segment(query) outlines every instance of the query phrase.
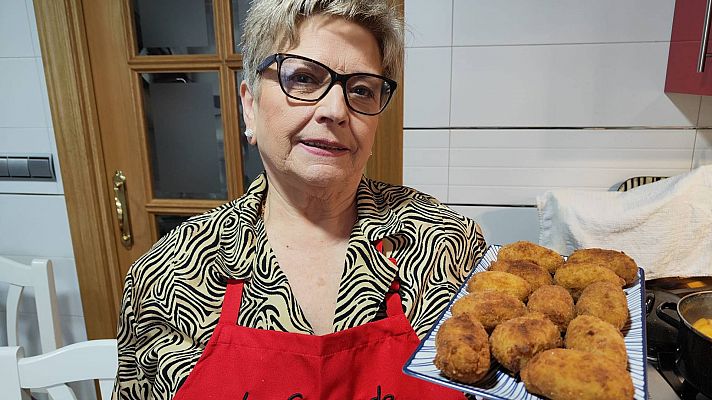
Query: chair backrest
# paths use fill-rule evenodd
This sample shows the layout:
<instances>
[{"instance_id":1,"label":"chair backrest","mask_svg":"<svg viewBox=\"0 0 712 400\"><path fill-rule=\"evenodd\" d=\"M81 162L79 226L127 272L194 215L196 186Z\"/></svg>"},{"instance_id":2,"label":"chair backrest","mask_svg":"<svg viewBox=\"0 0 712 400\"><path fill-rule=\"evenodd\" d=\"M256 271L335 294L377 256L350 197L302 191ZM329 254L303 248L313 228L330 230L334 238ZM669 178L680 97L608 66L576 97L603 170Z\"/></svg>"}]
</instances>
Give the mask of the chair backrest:
<instances>
[{"instance_id":1,"label":"chair backrest","mask_svg":"<svg viewBox=\"0 0 712 400\"><path fill-rule=\"evenodd\" d=\"M639 176L633 177L628 179L621 183L617 189L620 192L624 192L637 187L647 184L656 182L666 178L668 178L664 176Z\"/></svg>"},{"instance_id":2,"label":"chair backrest","mask_svg":"<svg viewBox=\"0 0 712 400\"><path fill-rule=\"evenodd\" d=\"M4 400L30 400L27 390L45 388L52 399L77 399L64 383L89 380L98 380L102 400L110 400L118 365L117 341L113 339L93 340L71 344L51 352L31 357L25 358L23 348L15 346L0 347L0 385L0 397Z\"/></svg>"},{"instance_id":3,"label":"chair backrest","mask_svg":"<svg viewBox=\"0 0 712 400\"><path fill-rule=\"evenodd\" d=\"M18 314L21 295L25 287L33 287L37 312L41 349L43 353L54 350L62 345L61 332L57 308L57 299L54 281L54 276L51 261L44 259L35 259L28 265L14 261L4 257L0 257L0 281L10 284L7 296L7 307L6 314L8 346L18 346Z\"/></svg>"}]
</instances>

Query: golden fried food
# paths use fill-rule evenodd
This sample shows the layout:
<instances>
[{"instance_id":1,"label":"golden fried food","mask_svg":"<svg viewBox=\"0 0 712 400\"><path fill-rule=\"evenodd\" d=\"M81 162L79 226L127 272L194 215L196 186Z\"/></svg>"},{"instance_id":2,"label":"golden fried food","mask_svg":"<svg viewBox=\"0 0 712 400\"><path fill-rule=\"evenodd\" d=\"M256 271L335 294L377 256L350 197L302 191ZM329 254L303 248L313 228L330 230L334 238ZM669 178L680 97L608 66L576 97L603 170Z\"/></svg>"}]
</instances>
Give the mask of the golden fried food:
<instances>
[{"instance_id":1,"label":"golden fried food","mask_svg":"<svg viewBox=\"0 0 712 400\"><path fill-rule=\"evenodd\" d=\"M539 352L561 346L561 338L559 330L549 319L538 313L532 313L525 316L514 318L500 324L495 328L490 337L490 343L492 355L504 367L513 372L519 372L533 356Z\"/></svg>"},{"instance_id":2,"label":"golden fried food","mask_svg":"<svg viewBox=\"0 0 712 400\"><path fill-rule=\"evenodd\" d=\"M588 352L570 349L552 349L540 353L533 357L520 373L526 388L529 392L541 395L553 400L628 400L633 399L634 389L631 377L628 372L605 357Z\"/></svg>"},{"instance_id":3,"label":"golden fried food","mask_svg":"<svg viewBox=\"0 0 712 400\"><path fill-rule=\"evenodd\" d=\"M627 353L623 336L620 331L608 323L595 316L586 315L582 315L575 318L569 325L565 339L565 347L571 349L575 349L602 355L609 358L610 360L623 369L627 369Z\"/></svg>"},{"instance_id":4,"label":"golden fried food","mask_svg":"<svg viewBox=\"0 0 712 400\"><path fill-rule=\"evenodd\" d=\"M543 285L549 285L553 283L552 278L548 271L539 265L529 261L519 260L497 260L490 265L489 270L492 271L501 271L510 273L518 276L526 280L531 286L533 291Z\"/></svg>"},{"instance_id":5,"label":"golden fried food","mask_svg":"<svg viewBox=\"0 0 712 400\"><path fill-rule=\"evenodd\" d=\"M512 295L521 301L525 301L531 292L531 285L524 279L510 273L499 271L485 271L474 274L466 286L469 293L478 293L490 291L495 291L505 293Z\"/></svg>"},{"instance_id":6,"label":"golden fried food","mask_svg":"<svg viewBox=\"0 0 712 400\"><path fill-rule=\"evenodd\" d=\"M552 285L544 285L533 292L529 297L527 305L528 310L534 312L540 312L554 323L561 332L565 332L569 323L576 315L573 298L567 290L560 286Z\"/></svg>"},{"instance_id":7,"label":"golden fried food","mask_svg":"<svg viewBox=\"0 0 712 400\"><path fill-rule=\"evenodd\" d=\"M487 332L490 332L500 323L513 318L525 315L527 311L526 307L523 302L511 295L506 293L491 291L477 293L470 293L459 299L454 303L451 310L453 315L464 315L477 320L482 324Z\"/></svg>"},{"instance_id":8,"label":"golden fried food","mask_svg":"<svg viewBox=\"0 0 712 400\"><path fill-rule=\"evenodd\" d=\"M619 288L625 284L624 280L617 275L610 269L594 264L581 262L577 263L567 263L563 267L558 269L554 276L554 282L570 291L574 299L577 299L583 290L589 285L595 282L602 281L608 281L617 284Z\"/></svg>"},{"instance_id":9,"label":"golden fried food","mask_svg":"<svg viewBox=\"0 0 712 400\"><path fill-rule=\"evenodd\" d=\"M576 304L576 310L578 315L590 315L595 316L609 323L619 330L624 327L629 318L629 313L626 295L619 285L605 281L593 283L584 289L579 298Z\"/></svg>"},{"instance_id":10,"label":"golden fried food","mask_svg":"<svg viewBox=\"0 0 712 400\"><path fill-rule=\"evenodd\" d=\"M611 269L614 272L620 277L624 279L627 285L631 284L636 280L638 272L638 266L632 258L620 251L596 248L590 248L586 249L580 249L573 252L568 258L567 263L574 263L581 262L594 264Z\"/></svg>"},{"instance_id":11,"label":"golden fried food","mask_svg":"<svg viewBox=\"0 0 712 400\"><path fill-rule=\"evenodd\" d=\"M490 366L490 352L487 334L483 326L477 321L462 315L452 317L443 322L436 335L435 343L436 347L436 355L433 362L438 369L448 378L467 384L475 383L486 375Z\"/></svg>"},{"instance_id":12,"label":"golden fried food","mask_svg":"<svg viewBox=\"0 0 712 400\"><path fill-rule=\"evenodd\" d=\"M499 250L497 260L521 260L533 262L546 269L548 272L553 273L565 263L563 257L554 251L547 248L528 241L519 241L504 246Z\"/></svg>"}]
</instances>

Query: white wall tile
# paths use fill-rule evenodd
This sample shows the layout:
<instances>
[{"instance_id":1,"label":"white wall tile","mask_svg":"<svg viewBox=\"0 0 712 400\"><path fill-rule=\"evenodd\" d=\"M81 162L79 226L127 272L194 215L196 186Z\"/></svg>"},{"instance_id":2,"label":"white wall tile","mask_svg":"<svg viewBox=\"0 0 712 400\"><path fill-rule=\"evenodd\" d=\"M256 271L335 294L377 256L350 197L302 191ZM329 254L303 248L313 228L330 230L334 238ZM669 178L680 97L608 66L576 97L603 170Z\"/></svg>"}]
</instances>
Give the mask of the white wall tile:
<instances>
[{"instance_id":1,"label":"white wall tile","mask_svg":"<svg viewBox=\"0 0 712 400\"><path fill-rule=\"evenodd\" d=\"M453 167L449 172L451 186L519 187L524 188L538 187L575 188L590 188L606 190L615 189L628 178L639 176L671 176L690 171L690 151L685 158L680 157L678 163L667 168L629 166L618 166L613 159L608 165L603 163L599 166L587 165L576 165L576 159L560 160L561 167L552 166L542 167L513 167L505 166L489 168L485 167ZM584 154L580 155L597 157L598 155ZM647 154L654 157L657 152ZM568 168L564 165L573 165Z\"/></svg>"},{"instance_id":2,"label":"white wall tile","mask_svg":"<svg viewBox=\"0 0 712 400\"><path fill-rule=\"evenodd\" d=\"M0 196L7 194L17 194L40 195L62 195L63 191L58 182L46 181L39 182L14 180L10 180L4 181L3 179L0 183Z\"/></svg>"},{"instance_id":3,"label":"white wall tile","mask_svg":"<svg viewBox=\"0 0 712 400\"><path fill-rule=\"evenodd\" d=\"M48 128L8 128L0 127L0 153L52 153L52 149L49 136Z\"/></svg>"},{"instance_id":4,"label":"white wall tile","mask_svg":"<svg viewBox=\"0 0 712 400\"><path fill-rule=\"evenodd\" d=\"M450 185L448 188L448 201L452 203L461 204L484 205L534 205L536 197L549 190L562 188L550 186L523 187L519 186L513 187L508 187L502 184L494 186L472 185Z\"/></svg>"},{"instance_id":5,"label":"white wall tile","mask_svg":"<svg viewBox=\"0 0 712 400\"><path fill-rule=\"evenodd\" d=\"M447 186L448 182L448 167L404 167L403 176L404 174L403 180L406 185L440 185Z\"/></svg>"},{"instance_id":6,"label":"white wall tile","mask_svg":"<svg viewBox=\"0 0 712 400\"><path fill-rule=\"evenodd\" d=\"M406 47L427 47L448 46L452 46L452 19L453 21L452 8L453 0L440 0L436 1L428 0L405 0Z\"/></svg>"},{"instance_id":7,"label":"white wall tile","mask_svg":"<svg viewBox=\"0 0 712 400\"><path fill-rule=\"evenodd\" d=\"M2 0L0 3L0 58L5 57L31 57L35 55L33 47L32 37L26 7L25 0Z\"/></svg>"},{"instance_id":8,"label":"white wall tile","mask_svg":"<svg viewBox=\"0 0 712 400\"><path fill-rule=\"evenodd\" d=\"M699 118L697 126L701 128L712 128L712 96L701 96L701 102L700 109Z\"/></svg>"},{"instance_id":9,"label":"white wall tile","mask_svg":"<svg viewBox=\"0 0 712 400\"><path fill-rule=\"evenodd\" d=\"M38 32L35 12L34 7L33 0L25 0L26 12L27 10L28 25L30 28L30 32L34 55L37 57L41 57L41 51Z\"/></svg>"},{"instance_id":10,"label":"white wall tile","mask_svg":"<svg viewBox=\"0 0 712 400\"><path fill-rule=\"evenodd\" d=\"M614 189L627 178L646 175L669 176L689 171L691 163L695 138L695 130L452 130L451 135L448 202L455 203L493 205L498 204L534 205L536 196L550 189L567 188L606 190Z\"/></svg>"},{"instance_id":11,"label":"white wall tile","mask_svg":"<svg viewBox=\"0 0 712 400\"><path fill-rule=\"evenodd\" d=\"M449 148L449 130L443 129L436 129L418 130L406 129L404 132L403 145L404 149L415 148Z\"/></svg>"},{"instance_id":12,"label":"white wall tile","mask_svg":"<svg viewBox=\"0 0 712 400\"><path fill-rule=\"evenodd\" d=\"M613 126L678 127L696 125L699 106L699 96L664 94L664 85L667 63L668 43L631 43L618 44L470 47L453 47L452 101L450 126L457 127L492 126L542 127Z\"/></svg>"},{"instance_id":13,"label":"white wall tile","mask_svg":"<svg viewBox=\"0 0 712 400\"><path fill-rule=\"evenodd\" d=\"M453 43L457 46L484 45L591 43L654 41L669 41L673 17L674 1L666 0L598 0L594 1L582 0L542 0L538 1L522 0L501 1L497 0L454 0Z\"/></svg>"},{"instance_id":14,"label":"white wall tile","mask_svg":"<svg viewBox=\"0 0 712 400\"><path fill-rule=\"evenodd\" d=\"M41 256L67 258L74 258L72 247L65 201L64 196L48 195L0 195L0 249L0 254L22 256Z\"/></svg>"},{"instance_id":15,"label":"white wall tile","mask_svg":"<svg viewBox=\"0 0 712 400\"><path fill-rule=\"evenodd\" d=\"M406 54L404 78L404 124L405 128L420 127L449 127L450 98L451 48L412 48L406 49Z\"/></svg>"},{"instance_id":16,"label":"white wall tile","mask_svg":"<svg viewBox=\"0 0 712 400\"><path fill-rule=\"evenodd\" d=\"M40 56L35 59L35 67L39 80L40 92L42 104L43 118L44 122L44 126L52 127L51 114L49 100L48 95L47 84L43 64L43 60Z\"/></svg>"},{"instance_id":17,"label":"white wall tile","mask_svg":"<svg viewBox=\"0 0 712 400\"><path fill-rule=\"evenodd\" d=\"M403 179L404 185L408 186L429 194L444 202L447 201L449 130L404 130L404 158Z\"/></svg>"},{"instance_id":18,"label":"white wall tile","mask_svg":"<svg viewBox=\"0 0 712 400\"><path fill-rule=\"evenodd\" d=\"M557 149L566 150L574 148L611 149L690 149L694 144L694 130L688 129L681 130L669 129L608 129L604 130L592 129L519 129L515 130L501 129L484 129L470 130L462 129L451 131L450 143L452 148L458 149L469 148L515 148L538 149Z\"/></svg>"},{"instance_id":19,"label":"white wall tile","mask_svg":"<svg viewBox=\"0 0 712 400\"><path fill-rule=\"evenodd\" d=\"M448 167L448 148L409 148L408 150L404 149L403 162L406 167Z\"/></svg>"},{"instance_id":20,"label":"white wall tile","mask_svg":"<svg viewBox=\"0 0 712 400\"><path fill-rule=\"evenodd\" d=\"M54 194L64 194L62 175L60 165L57 147L55 138L53 128L48 128L50 129L49 136L51 148L51 152L54 156L54 165L56 180L56 188Z\"/></svg>"},{"instance_id":21,"label":"white wall tile","mask_svg":"<svg viewBox=\"0 0 712 400\"><path fill-rule=\"evenodd\" d=\"M475 220L482 228L485 239L488 244L505 244L521 240L525 240L538 243L539 237L539 225L537 209L534 207L494 207L472 206L451 206L452 209L459 213Z\"/></svg>"},{"instance_id":22,"label":"white wall tile","mask_svg":"<svg viewBox=\"0 0 712 400\"><path fill-rule=\"evenodd\" d=\"M86 327L84 319L82 316L63 316L60 320L62 328L64 343L68 344L75 343L87 340Z\"/></svg>"},{"instance_id":23,"label":"white wall tile","mask_svg":"<svg viewBox=\"0 0 712 400\"><path fill-rule=\"evenodd\" d=\"M0 127L46 127L44 107L42 91L47 89L40 86L41 80L37 73L35 58L0 58Z\"/></svg>"},{"instance_id":24,"label":"white wall tile","mask_svg":"<svg viewBox=\"0 0 712 400\"><path fill-rule=\"evenodd\" d=\"M695 148L693 160L693 167L697 167L703 165L708 165L712 164L712 130L697 130L697 138L695 144Z\"/></svg>"},{"instance_id":25,"label":"white wall tile","mask_svg":"<svg viewBox=\"0 0 712 400\"><path fill-rule=\"evenodd\" d=\"M7 327L6 329L7 324L5 308L1 309L0 310L0 346L6 346L8 345L7 338ZM0 295L2 295L2 291L0 291Z\"/></svg>"}]
</instances>

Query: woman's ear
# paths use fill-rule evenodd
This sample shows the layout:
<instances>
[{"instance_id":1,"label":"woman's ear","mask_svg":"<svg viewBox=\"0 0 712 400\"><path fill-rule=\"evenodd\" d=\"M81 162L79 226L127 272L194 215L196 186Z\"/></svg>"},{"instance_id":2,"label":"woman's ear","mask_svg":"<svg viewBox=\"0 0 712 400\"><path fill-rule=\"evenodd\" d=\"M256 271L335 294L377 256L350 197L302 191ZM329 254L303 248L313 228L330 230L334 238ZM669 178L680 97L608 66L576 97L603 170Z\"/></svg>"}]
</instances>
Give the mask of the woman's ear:
<instances>
[{"instance_id":1,"label":"woman's ear","mask_svg":"<svg viewBox=\"0 0 712 400\"><path fill-rule=\"evenodd\" d=\"M248 137L248 142L254 146L257 142L256 138L254 134L255 130L254 114L256 109L256 102L245 80L243 80L240 85L240 99L242 106L243 120L247 129L251 130L253 133L252 137Z\"/></svg>"}]
</instances>

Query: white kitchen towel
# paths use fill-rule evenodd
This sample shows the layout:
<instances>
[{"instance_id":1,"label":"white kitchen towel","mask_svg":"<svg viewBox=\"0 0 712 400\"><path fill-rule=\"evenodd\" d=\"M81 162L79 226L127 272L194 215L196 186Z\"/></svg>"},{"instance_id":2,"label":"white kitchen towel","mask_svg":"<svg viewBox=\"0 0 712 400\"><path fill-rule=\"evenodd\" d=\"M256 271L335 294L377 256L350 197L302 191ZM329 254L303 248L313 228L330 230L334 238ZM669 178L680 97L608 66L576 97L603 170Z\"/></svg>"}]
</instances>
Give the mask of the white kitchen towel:
<instances>
[{"instance_id":1,"label":"white kitchen towel","mask_svg":"<svg viewBox=\"0 0 712 400\"><path fill-rule=\"evenodd\" d=\"M549 191L537 198L540 226L540 244L567 255L576 249L596 247L620 250L632 257L645 271L646 279L673 276L686 276L712 275L712 166L703 166L686 173L632 189L626 192L603 192L565 189Z\"/></svg>"}]
</instances>

